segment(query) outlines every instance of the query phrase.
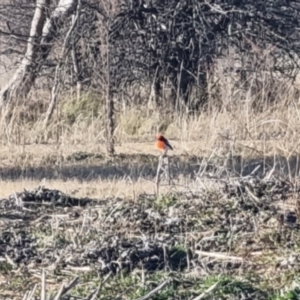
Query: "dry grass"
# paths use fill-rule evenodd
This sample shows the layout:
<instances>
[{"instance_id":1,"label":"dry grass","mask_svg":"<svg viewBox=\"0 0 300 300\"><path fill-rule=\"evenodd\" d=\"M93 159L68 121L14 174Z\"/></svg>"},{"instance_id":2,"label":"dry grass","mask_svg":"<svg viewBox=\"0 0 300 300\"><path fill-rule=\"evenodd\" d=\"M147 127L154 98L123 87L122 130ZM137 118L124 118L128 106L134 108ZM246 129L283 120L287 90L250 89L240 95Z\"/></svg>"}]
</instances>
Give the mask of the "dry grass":
<instances>
[{"instance_id":1,"label":"dry grass","mask_svg":"<svg viewBox=\"0 0 300 300\"><path fill-rule=\"evenodd\" d=\"M132 169L141 169L150 165L155 168L158 153L153 147L155 134L159 128L167 136L174 148L174 152L170 154L177 160L184 161L188 164L200 164L203 158L209 158L222 162L226 161L230 158L239 157L244 160L257 159L273 160L274 155L288 160L299 157L300 151L299 143L300 113L297 104L293 102L290 106L279 103L262 112L256 112L246 109L246 104L231 111L220 110L206 111L197 116L176 117L176 112L173 117L164 118L163 112L134 108L118 113L116 133L117 142L116 149L116 165L123 170L124 176L117 176L116 180L130 175ZM64 169L72 169L75 164L74 174L82 167L102 168L112 164L106 156L106 149L102 116L90 121L78 120L71 125L62 119L59 124L55 119L45 132L38 130L40 119L35 123L22 126L18 122L2 126L0 157L2 170L2 174L9 170L19 169L17 181L10 183L8 177L4 176L1 192L1 197L26 186L34 186L42 181L44 177L48 178L47 182L70 193L79 185L81 195L96 195L104 192L92 186L99 186L99 178L93 177L93 181L89 180L85 184L77 175L75 179L70 175L63 178L52 176L48 177L44 170L39 177L22 175L27 170L31 168L51 168L59 174ZM136 186L136 191L148 189L148 182L138 176L130 179ZM108 178L100 183L104 190L112 189L112 193L118 193L117 189L111 187L114 183ZM119 190L126 190L125 194L132 196L131 187ZM116 186L123 187L123 183L115 183ZM81 154L88 156L81 160ZM43 140L43 145L37 142ZM163 121L159 122L162 117Z\"/></svg>"},{"instance_id":2,"label":"dry grass","mask_svg":"<svg viewBox=\"0 0 300 300\"><path fill-rule=\"evenodd\" d=\"M147 116L147 111L141 112L134 108L119 115L117 123L116 134L117 144L116 153L146 153L154 154L153 143L155 134L158 130L164 133L174 144L177 154L187 153L193 155L210 154L214 149L227 151L226 145L237 149L237 154L251 155L248 148L253 148L253 152L266 155L284 152L288 153L299 150L298 138L300 121L300 112L296 103L289 106L273 105L269 110L258 113L252 112L247 115L245 110L238 109L233 112L218 111L204 112L200 116L176 117L166 120L163 113L154 112ZM46 153L66 153L76 151L105 152L105 142L103 120L96 119L91 122L79 121L71 125L63 124L53 124L45 131L38 130L39 121L31 125L22 124L6 125L2 123L1 142L5 147L1 147L1 152L9 151L23 153L36 150L37 154L41 150ZM41 146L39 142L46 143L47 147ZM163 119L164 125L162 126L158 119Z\"/></svg>"}]
</instances>

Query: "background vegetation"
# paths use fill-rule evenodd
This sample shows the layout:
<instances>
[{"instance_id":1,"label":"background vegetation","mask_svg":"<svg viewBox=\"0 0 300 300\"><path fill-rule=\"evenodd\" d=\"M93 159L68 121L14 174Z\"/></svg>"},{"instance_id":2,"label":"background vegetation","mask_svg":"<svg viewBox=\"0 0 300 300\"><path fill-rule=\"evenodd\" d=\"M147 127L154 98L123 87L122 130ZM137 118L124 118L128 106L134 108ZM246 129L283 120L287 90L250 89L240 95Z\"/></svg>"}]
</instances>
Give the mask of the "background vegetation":
<instances>
[{"instance_id":1,"label":"background vegetation","mask_svg":"<svg viewBox=\"0 0 300 300\"><path fill-rule=\"evenodd\" d=\"M50 142L67 132L69 136L76 132L78 126L90 132L97 128L93 137L110 143L109 152L114 153L113 139L131 139L135 135L145 139L160 130L175 137L190 136L189 131L196 129L195 122L207 115L216 128L220 126L214 122L224 118L223 122L241 117L239 122L244 136L255 140L263 135L266 127L289 126L289 122L298 122L298 118L288 114L298 109L299 21L300 8L297 1L212 1L123 1L73 1L14 1L1 4L1 56L3 77L1 96L1 107L13 107L3 120L6 129L1 135L3 140L16 140L16 131L22 131L23 143L35 141ZM252 118L261 118L263 125L256 124L256 135L252 131ZM277 120L276 111L287 111L281 117L289 115L288 120ZM179 134L182 123L186 124L184 134ZM209 125L204 129L212 136Z\"/></svg>"},{"instance_id":2,"label":"background vegetation","mask_svg":"<svg viewBox=\"0 0 300 300\"><path fill-rule=\"evenodd\" d=\"M1 1L0 8L0 144L0 195L1 199L0 242L0 292L3 299L31 299L38 294L41 299L68 299L68 294L80 299L201 299L299 299L299 136L300 120L299 97L299 38L300 1L261 1L159 0L155 1L69 0ZM162 180L160 197L155 194L155 178L157 158L153 145L155 133L163 132L175 148L170 157L171 185Z\"/></svg>"}]
</instances>

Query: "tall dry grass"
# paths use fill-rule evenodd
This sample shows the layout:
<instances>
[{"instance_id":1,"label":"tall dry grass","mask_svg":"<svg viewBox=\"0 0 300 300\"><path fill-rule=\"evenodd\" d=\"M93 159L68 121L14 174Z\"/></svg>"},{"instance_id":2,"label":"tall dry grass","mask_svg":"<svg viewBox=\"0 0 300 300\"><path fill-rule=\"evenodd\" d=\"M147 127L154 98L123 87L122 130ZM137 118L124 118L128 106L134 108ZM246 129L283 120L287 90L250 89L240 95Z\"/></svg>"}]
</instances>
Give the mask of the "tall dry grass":
<instances>
[{"instance_id":1,"label":"tall dry grass","mask_svg":"<svg viewBox=\"0 0 300 300\"><path fill-rule=\"evenodd\" d=\"M279 154L288 155L299 152L298 137L300 121L299 93L296 85L286 81L281 77L259 69L247 78L247 82L241 83L240 74L229 71L231 66L235 64L234 58L227 57L215 64L213 72L208 79L209 92L208 101L201 111L188 113L175 111L168 104L168 99L163 100L164 105L159 107L149 99L150 87L139 88L136 86L116 101L116 125L115 134L117 145L117 152L130 153L138 152L153 153L152 144L155 134L159 131L165 134L175 145L176 153L187 153L191 155L206 155L214 151L219 155L224 155L230 151L239 155L256 156ZM43 129L43 115L47 108L48 91L33 91L31 100L15 108L9 117L1 117L0 124L0 143L6 147L24 147L28 145L49 144L62 151L76 151L76 149L85 149L91 152L105 152L105 97L92 91L84 93L79 101L69 92L62 93L54 115L48 127ZM192 102L197 100L197 93L193 93ZM168 95L169 86L163 94Z\"/></svg>"}]
</instances>

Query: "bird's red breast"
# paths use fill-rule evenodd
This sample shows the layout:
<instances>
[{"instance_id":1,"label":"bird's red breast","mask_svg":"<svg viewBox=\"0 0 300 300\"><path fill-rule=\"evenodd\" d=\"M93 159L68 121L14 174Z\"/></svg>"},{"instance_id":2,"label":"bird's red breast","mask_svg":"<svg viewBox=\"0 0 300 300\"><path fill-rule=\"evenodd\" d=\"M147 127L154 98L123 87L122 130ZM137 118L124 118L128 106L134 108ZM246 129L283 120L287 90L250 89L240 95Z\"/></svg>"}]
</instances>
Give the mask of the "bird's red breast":
<instances>
[{"instance_id":1,"label":"bird's red breast","mask_svg":"<svg viewBox=\"0 0 300 300\"><path fill-rule=\"evenodd\" d=\"M157 134L156 137L156 144L155 142L156 149L161 150L159 151L164 151L169 150L167 149L173 150L173 149L169 142L165 137L164 139L164 136L160 134Z\"/></svg>"}]
</instances>

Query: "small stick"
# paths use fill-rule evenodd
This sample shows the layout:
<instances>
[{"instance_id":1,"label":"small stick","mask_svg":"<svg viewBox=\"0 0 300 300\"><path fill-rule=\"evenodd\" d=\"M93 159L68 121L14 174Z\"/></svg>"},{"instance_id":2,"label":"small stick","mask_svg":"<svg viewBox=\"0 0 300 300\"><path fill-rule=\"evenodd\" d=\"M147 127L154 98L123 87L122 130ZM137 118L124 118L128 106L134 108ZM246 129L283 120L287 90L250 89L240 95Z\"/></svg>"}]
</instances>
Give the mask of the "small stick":
<instances>
[{"instance_id":1,"label":"small stick","mask_svg":"<svg viewBox=\"0 0 300 300\"><path fill-rule=\"evenodd\" d=\"M160 172L162 165L163 160L163 156L162 154L159 158L157 170L156 177L156 192L157 196L159 195L159 191L160 177Z\"/></svg>"},{"instance_id":2,"label":"small stick","mask_svg":"<svg viewBox=\"0 0 300 300\"><path fill-rule=\"evenodd\" d=\"M10 257L6 254L5 255L6 261L12 266L15 268L18 267L16 265Z\"/></svg>"},{"instance_id":3,"label":"small stick","mask_svg":"<svg viewBox=\"0 0 300 300\"><path fill-rule=\"evenodd\" d=\"M69 284L69 285L66 286L63 284L57 294L54 298L51 299L55 300L59 300L63 294L64 295L66 293L76 285L79 279L79 277L75 277Z\"/></svg>"},{"instance_id":4,"label":"small stick","mask_svg":"<svg viewBox=\"0 0 300 300\"><path fill-rule=\"evenodd\" d=\"M95 291L94 291L86 298L84 299L87 300L96 300L96 299L98 296L102 288L102 287L110 277L112 273L109 273L103 280Z\"/></svg>"},{"instance_id":5,"label":"small stick","mask_svg":"<svg viewBox=\"0 0 300 300\"><path fill-rule=\"evenodd\" d=\"M244 259L242 257L234 256L230 256L226 254L222 253L216 253L203 251L197 250L194 252L199 255L204 256L220 259L227 260L235 260L242 261L243 263Z\"/></svg>"},{"instance_id":6,"label":"small stick","mask_svg":"<svg viewBox=\"0 0 300 300\"><path fill-rule=\"evenodd\" d=\"M218 281L201 294L192 300L200 300L207 296L209 293L216 289L220 282L221 281Z\"/></svg>"},{"instance_id":7,"label":"small stick","mask_svg":"<svg viewBox=\"0 0 300 300\"><path fill-rule=\"evenodd\" d=\"M27 300L28 299L28 295L30 295L30 293L28 290L24 295L22 299L23 300Z\"/></svg>"},{"instance_id":8,"label":"small stick","mask_svg":"<svg viewBox=\"0 0 300 300\"><path fill-rule=\"evenodd\" d=\"M36 284L33 289L28 296L28 299L26 300L31 300L33 297L37 288L37 284Z\"/></svg>"},{"instance_id":9,"label":"small stick","mask_svg":"<svg viewBox=\"0 0 300 300\"><path fill-rule=\"evenodd\" d=\"M42 271L41 280L41 300L46 300L46 281L45 270L43 267Z\"/></svg>"},{"instance_id":10,"label":"small stick","mask_svg":"<svg viewBox=\"0 0 300 300\"><path fill-rule=\"evenodd\" d=\"M163 282L157 287L144 296L136 299L137 300L145 300L149 299L155 294L165 287L171 280L169 277L168 279Z\"/></svg>"},{"instance_id":11,"label":"small stick","mask_svg":"<svg viewBox=\"0 0 300 300\"><path fill-rule=\"evenodd\" d=\"M169 185L171 185L170 171L170 167L169 158L167 155L167 173Z\"/></svg>"},{"instance_id":12,"label":"small stick","mask_svg":"<svg viewBox=\"0 0 300 300\"><path fill-rule=\"evenodd\" d=\"M162 157L161 166L161 168L163 172L161 173L163 174L165 179L168 180L169 185L171 185L170 171L170 167L169 158L166 154L165 152Z\"/></svg>"}]
</instances>

